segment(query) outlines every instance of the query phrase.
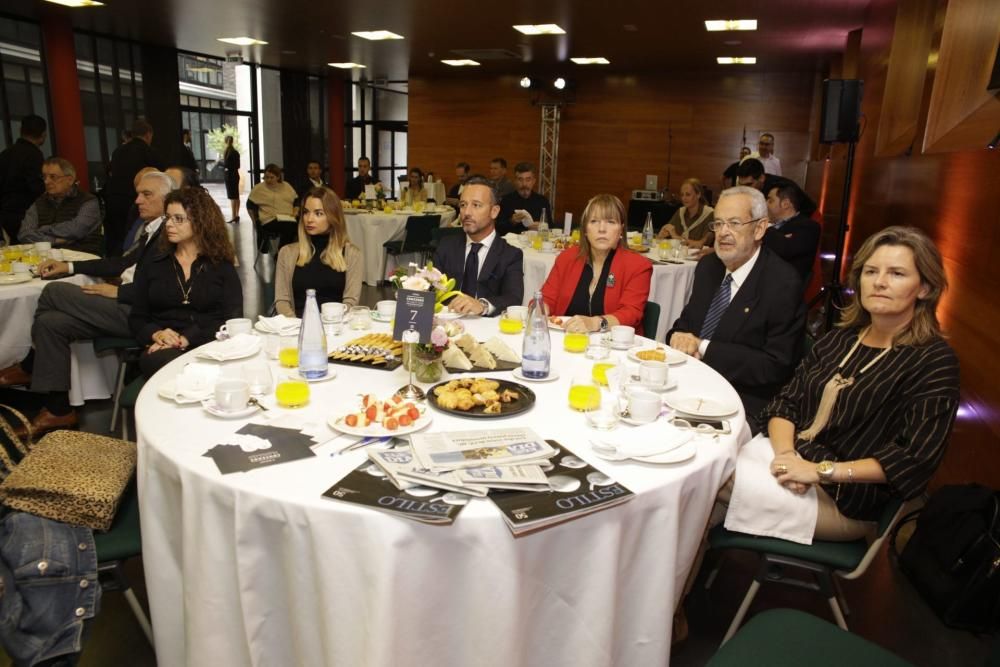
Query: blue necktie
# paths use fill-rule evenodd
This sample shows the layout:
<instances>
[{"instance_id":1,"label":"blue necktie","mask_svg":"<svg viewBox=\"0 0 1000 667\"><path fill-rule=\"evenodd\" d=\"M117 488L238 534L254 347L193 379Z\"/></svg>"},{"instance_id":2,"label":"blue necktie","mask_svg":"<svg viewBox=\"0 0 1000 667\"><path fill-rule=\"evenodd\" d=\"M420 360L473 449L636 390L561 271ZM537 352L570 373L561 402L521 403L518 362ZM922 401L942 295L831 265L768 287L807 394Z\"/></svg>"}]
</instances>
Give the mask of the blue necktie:
<instances>
[{"instance_id":1,"label":"blue necktie","mask_svg":"<svg viewBox=\"0 0 1000 667\"><path fill-rule=\"evenodd\" d=\"M730 299L732 278L732 274L727 274L718 289L710 305L700 332L701 339L711 339L722 317L730 303Z\"/></svg>"},{"instance_id":2,"label":"blue necktie","mask_svg":"<svg viewBox=\"0 0 1000 667\"><path fill-rule=\"evenodd\" d=\"M461 291L474 298L477 298L479 265L478 254L479 250L483 247L483 243L472 243L466 260Z\"/></svg>"}]
</instances>

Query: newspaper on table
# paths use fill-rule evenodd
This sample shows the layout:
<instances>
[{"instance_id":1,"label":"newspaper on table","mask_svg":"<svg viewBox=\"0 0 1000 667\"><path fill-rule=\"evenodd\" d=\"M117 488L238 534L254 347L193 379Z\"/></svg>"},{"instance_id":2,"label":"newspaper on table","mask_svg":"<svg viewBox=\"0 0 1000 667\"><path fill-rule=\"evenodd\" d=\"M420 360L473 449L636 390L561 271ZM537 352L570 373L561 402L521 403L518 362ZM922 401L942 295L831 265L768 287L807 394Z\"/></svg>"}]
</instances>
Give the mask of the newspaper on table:
<instances>
[{"instance_id":1,"label":"newspaper on table","mask_svg":"<svg viewBox=\"0 0 1000 667\"><path fill-rule=\"evenodd\" d=\"M437 472L458 470L471 468L541 464L546 462L558 452L530 428L508 428L491 430L458 431L435 433L416 433L411 435L411 444L414 456L419 468Z\"/></svg>"},{"instance_id":2,"label":"newspaper on table","mask_svg":"<svg viewBox=\"0 0 1000 667\"><path fill-rule=\"evenodd\" d=\"M417 484L466 493L473 496L486 497L489 488L525 490L535 490L547 488L547 479L541 467L536 465L487 466L450 471L437 472L423 469L415 462L411 448L407 446L399 446L386 450L369 450L368 457L381 468L398 488L405 489Z\"/></svg>"}]
</instances>

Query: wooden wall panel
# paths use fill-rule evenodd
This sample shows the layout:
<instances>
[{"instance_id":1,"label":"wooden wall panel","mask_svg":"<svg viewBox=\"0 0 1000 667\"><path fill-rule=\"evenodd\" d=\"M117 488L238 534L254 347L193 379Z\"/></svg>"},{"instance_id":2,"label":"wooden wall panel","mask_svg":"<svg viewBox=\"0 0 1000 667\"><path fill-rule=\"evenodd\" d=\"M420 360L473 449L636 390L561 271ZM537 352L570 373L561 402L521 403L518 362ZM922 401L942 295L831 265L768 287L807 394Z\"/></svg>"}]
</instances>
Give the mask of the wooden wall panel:
<instances>
[{"instance_id":1,"label":"wooden wall panel","mask_svg":"<svg viewBox=\"0 0 1000 667\"><path fill-rule=\"evenodd\" d=\"M758 133L768 130L776 135L776 149L785 173L802 182L810 152L810 110L813 103L814 75L810 73L776 73L715 71L658 76L596 76L579 81L573 104L563 107L558 162L556 216L570 210L577 218L590 196L607 191L627 201L632 189L642 187L646 174L658 174L660 187L667 185L668 130L672 137L669 186L675 193L685 177L697 176L718 194L722 171L737 158L745 125L748 144L755 149ZM530 104L531 95L518 87L515 78L498 79L410 80L408 151L411 163L453 182L453 163L464 159L472 164L475 171L485 172L491 157L502 154L512 169L515 161L538 161L540 133L540 109Z\"/></svg>"}]
</instances>

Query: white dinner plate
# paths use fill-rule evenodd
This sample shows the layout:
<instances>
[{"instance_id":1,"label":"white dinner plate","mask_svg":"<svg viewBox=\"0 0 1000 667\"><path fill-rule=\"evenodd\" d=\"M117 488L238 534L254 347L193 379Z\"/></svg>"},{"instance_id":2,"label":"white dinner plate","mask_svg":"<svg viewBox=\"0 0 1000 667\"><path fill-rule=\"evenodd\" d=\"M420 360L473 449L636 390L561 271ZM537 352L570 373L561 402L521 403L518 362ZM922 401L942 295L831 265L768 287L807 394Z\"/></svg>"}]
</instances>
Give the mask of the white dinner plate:
<instances>
[{"instance_id":1,"label":"white dinner plate","mask_svg":"<svg viewBox=\"0 0 1000 667\"><path fill-rule=\"evenodd\" d=\"M352 411L329 418L327 424L334 430L350 435L365 437L401 436L421 430L429 425L432 421L432 415L425 407L417 406L421 413L417 420L405 427L401 426L394 430L389 430L378 424L372 424L366 427L355 427L347 426L343 421L344 417L356 411Z\"/></svg>"},{"instance_id":2,"label":"white dinner plate","mask_svg":"<svg viewBox=\"0 0 1000 667\"><path fill-rule=\"evenodd\" d=\"M202 401L202 406L205 411L214 416L226 419L234 419L248 417L256 412L261 408L256 404L251 404L240 410L230 411L224 410L217 406L213 397Z\"/></svg>"},{"instance_id":3,"label":"white dinner plate","mask_svg":"<svg viewBox=\"0 0 1000 667\"><path fill-rule=\"evenodd\" d=\"M439 312L435 314L436 318L442 321L449 321L458 319L462 318L465 314L461 313L452 312L446 307Z\"/></svg>"},{"instance_id":4,"label":"white dinner plate","mask_svg":"<svg viewBox=\"0 0 1000 667\"><path fill-rule=\"evenodd\" d=\"M548 325L550 329L561 331L565 331L565 326L562 324L554 322L550 318L548 321ZM562 317L561 319L563 323L570 318L568 317Z\"/></svg>"},{"instance_id":5,"label":"white dinner plate","mask_svg":"<svg viewBox=\"0 0 1000 667\"><path fill-rule=\"evenodd\" d=\"M697 452L697 439L691 439L686 443L664 453L649 456L633 457L634 460L642 462L660 464L677 463L689 460L695 456Z\"/></svg>"},{"instance_id":6,"label":"white dinner plate","mask_svg":"<svg viewBox=\"0 0 1000 667\"><path fill-rule=\"evenodd\" d=\"M715 399L695 396L669 396L664 398L664 402L671 408L678 412L693 416L707 418L719 418L733 415L738 412L738 406L731 403L720 401Z\"/></svg>"},{"instance_id":7,"label":"white dinner plate","mask_svg":"<svg viewBox=\"0 0 1000 667\"><path fill-rule=\"evenodd\" d=\"M637 355L638 352L656 349L666 354L666 363L670 365L678 365L686 362L688 356L676 349L660 344L648 344L632 346L628 351L627 356L630 360L638 362L643 361Z\"/></svg>"},{"instance_id":8,"label":"white dinner plate","mask_svg":"<svg viewBox=\"0 0 1000 667\"><path fill-rule=\"evenodd\" d=\"M552 382L559 378L559 373L550 367L550 373L544 378L539 379L537 378L531 378L524 375L523 376L522 369L519 367L512 371L512 374L516 379L529 382L542 383Z\"/></svg>"},{"instance_id":9,"label":"white dinner plate","mask_svg":"<svg viewBox=\"0 0 1000 667\"><path fill-rule=\"evenodd\" d=\"M10 274L0 275L0 285L7 285L18 284L31 281L34 277L29 273L14 273Z\"/></svg>"}]
</instances>

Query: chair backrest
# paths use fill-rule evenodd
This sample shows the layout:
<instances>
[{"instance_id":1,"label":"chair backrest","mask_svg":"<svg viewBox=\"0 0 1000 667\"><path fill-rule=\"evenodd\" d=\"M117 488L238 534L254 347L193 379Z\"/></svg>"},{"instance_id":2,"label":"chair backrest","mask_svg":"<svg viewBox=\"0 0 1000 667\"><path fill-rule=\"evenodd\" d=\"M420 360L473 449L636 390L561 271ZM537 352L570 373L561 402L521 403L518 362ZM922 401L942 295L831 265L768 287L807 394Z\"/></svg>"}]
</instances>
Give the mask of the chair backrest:
<instances>
[{"instance_id":1,"label":"chair backrest","mask_svg":"<svg viewBox=\"0 0 1000 667\"><path fill-rule=\"evenodd\" d=\"M418 251L422 250L429 246L432 239L432 230L440 226L441 215L436 214L434 215L410 216L406 223L405 234L400 252L402 253Z\"/></svg>"},{"instance_id":2,"label":"chair backrest","mask_svg":"<svg viewBox=\"0 0 1000 667\"><path fill-rule=\"evenodd\" d=\"M436 245L440 243L440 241L449 236L457 236L465 234L464 229L460 227L442 227L438 226L431 230L432 238L432 243Z\"/></svg>"},{"instance_id":3,"label":"chair backrest","mask_svg":"<svg viewBox=\"0 0 1000 667\"><path fill-rule=\"evenodd\" d=\"M655 338L661 311L660 305L654 302L647 301L644 309L643 320L643 335L649 338Z\"/></svg>"}]
</instances>

